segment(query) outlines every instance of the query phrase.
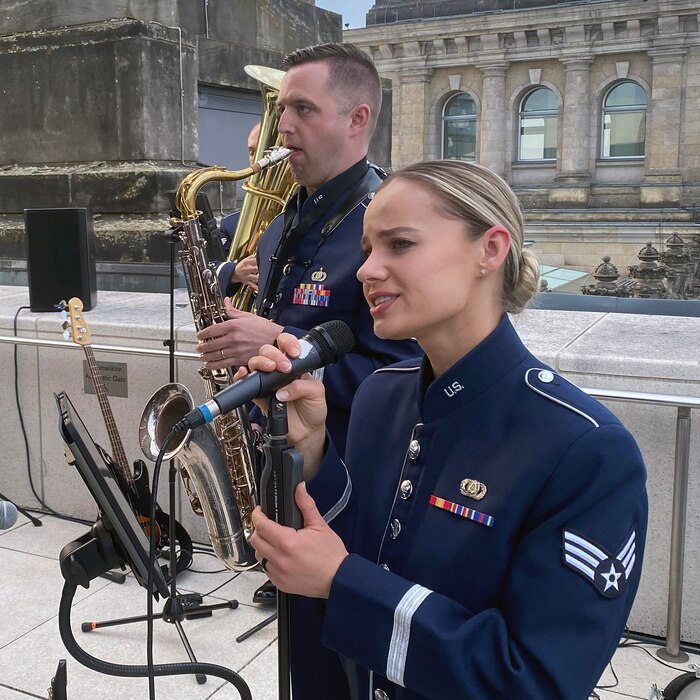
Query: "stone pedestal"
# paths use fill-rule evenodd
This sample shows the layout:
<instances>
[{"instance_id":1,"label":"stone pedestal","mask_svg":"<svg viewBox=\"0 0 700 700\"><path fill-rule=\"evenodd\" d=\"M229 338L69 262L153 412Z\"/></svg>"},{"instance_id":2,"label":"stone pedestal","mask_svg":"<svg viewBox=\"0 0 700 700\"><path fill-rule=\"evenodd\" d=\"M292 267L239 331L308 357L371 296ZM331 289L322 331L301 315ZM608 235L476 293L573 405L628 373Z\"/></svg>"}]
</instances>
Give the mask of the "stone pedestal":
<instances>
[{"instance_id":1,"label":"stone pedestal","mask_svg":"<svg viewBox=\"0 0 700 700\"><path fill-rule=\"evenodd\" d=\"M4 212L20 212L24 207L89 206L97 200L103 212L158 211L158 194L178 181L172 166L197 161L197 65L194 35L186 36L157 24L125 19L92 25L52 29L0 38L0 74L4 75L3 128L0 132L0 194ZM172 172L162 177L157 174L164 169Z\"/></svg>"},{"instance_id":2,"label":"stone pedestal","mask_svg":"<svg viewBox=\"0 0 700 700\"><path fill-rule=\"evenodd\" d=\"M0 133L0 263L25 258L22 212L25 208L89 207L94 211L97 262L136 264L168 261L169 246L161 243L171 207L169 193L175 191L186 174L199 167L199 84L248 91L253 100L259 93L259 84L243 72L248 63L281 67L283 55L301 46L342 39L341 16L302 1L253 0L240 3L194 3L177 0L93 0L88 3L66 3L59 0L0 0L0 74L2 78L2 113ZM220 195L218 182L205 187L214 211L230 212L235 205L235 184L226 182ZM221 150L231 147L223 140Z\"/></svg>"}]
</instances>

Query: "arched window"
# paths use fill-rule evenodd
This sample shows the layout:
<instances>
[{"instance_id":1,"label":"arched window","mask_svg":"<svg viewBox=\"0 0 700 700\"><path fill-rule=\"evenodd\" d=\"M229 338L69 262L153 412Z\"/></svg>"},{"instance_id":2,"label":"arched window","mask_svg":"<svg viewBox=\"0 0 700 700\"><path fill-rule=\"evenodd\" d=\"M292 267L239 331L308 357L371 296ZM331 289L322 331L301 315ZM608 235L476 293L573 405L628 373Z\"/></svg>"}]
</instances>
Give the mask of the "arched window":
<instances>
[{"instance_id":1,"label":"arched window","mask_svg":"<svg viewBox=\"0 0 700 700\"><path fill-rule=\"evenodd\" d=\"M443 134L442 157L451 159L470 160L475 160L476 154L476 105L474 99L465 93L458 93L449 99L444 105L442 118Z\"/></svg>"},{"instance_id":2,"label":"arched window","mask_svg":"<svg viewBox=\"0 0 700 700\"><path fill-rule=\"evenodd\" d=\"M557 156L557 130L558 110L557 99L553 91L545 87L537 87L526 95L522 101L519 116L520 123L519 160L525 161L536 160L555 160Z\"/></svg>"},{"instance_id":3,"label":"arched window","mask_svg":"<svg viewBox=\"0 0 700 700\"><path fill-rule=\"evenodd\" d=\"M640 158L645 156L645 127L647 103L646 93L638 84L631 81L625 81L616 85L608 92L603 101L601 153L601 158Z\"/></svg>"}]
</instances>

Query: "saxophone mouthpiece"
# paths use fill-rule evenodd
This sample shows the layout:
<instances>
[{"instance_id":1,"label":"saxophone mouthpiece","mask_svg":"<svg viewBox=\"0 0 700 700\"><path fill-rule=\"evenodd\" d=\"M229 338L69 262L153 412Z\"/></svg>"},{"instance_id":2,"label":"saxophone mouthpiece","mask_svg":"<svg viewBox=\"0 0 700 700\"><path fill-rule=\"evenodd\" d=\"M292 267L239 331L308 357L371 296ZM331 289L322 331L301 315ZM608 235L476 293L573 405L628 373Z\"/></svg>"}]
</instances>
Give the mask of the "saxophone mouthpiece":
<instances>
[{"instance_id":1,"label":"saxophone mouthpiece","mask_svg":"<svg viewBox=\"0 0 700 700\"><path fill-rule=\"evenodd\" d=\"M273 147L265 151L264 157L254 165L260 165L261 170L262 169L279 162L290 156L292 152L292 149L279 146L277 147Z\"/></svg>"}]
</instances>

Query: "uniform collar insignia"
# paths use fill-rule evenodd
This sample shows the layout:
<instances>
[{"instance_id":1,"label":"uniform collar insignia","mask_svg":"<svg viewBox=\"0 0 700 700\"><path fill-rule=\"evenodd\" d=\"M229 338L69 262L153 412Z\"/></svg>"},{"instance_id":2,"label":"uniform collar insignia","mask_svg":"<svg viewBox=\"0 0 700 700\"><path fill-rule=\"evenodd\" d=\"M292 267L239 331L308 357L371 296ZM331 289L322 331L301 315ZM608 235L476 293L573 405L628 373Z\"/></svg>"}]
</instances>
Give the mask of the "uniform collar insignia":
<instances>
[{"instance_id":1,"label":"uniform collar insignia","mask_svg":"<svg viewBox=\"0 0 700 700\"><path fill-rule=\"evenodd\" d=\"M421 416L425 423L460 409L500 380L510 370L525 359L528 353L512 326L507 316L504 316L499 325L492 333L467 355L459 360L438 377L434 378L429 362L424 360L418 381L418 389L422 397Z\"/></svg>"},{"instance_id":2,"label":"uniform collar insignia","mask_svg":"<svg viewBox=\"0 0 700 700\"><path fill-rule=\"evenodd\" d=\"M610 554L600 545L578 533L563 530L563 550L564 564L590 582L605 598L617 598L624 590L633 570L635 562L635 530L627 537L617 553Z\"/></svg>"}]
</instances>

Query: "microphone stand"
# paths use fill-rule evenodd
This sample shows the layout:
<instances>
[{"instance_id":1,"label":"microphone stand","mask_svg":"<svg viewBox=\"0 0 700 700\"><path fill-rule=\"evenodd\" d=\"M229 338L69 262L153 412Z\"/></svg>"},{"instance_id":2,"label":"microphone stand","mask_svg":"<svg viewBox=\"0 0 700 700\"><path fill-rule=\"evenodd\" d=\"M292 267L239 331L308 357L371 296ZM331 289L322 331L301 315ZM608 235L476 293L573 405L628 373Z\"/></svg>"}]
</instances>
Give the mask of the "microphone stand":
<instances>
[{"instance_id":1,"label":"microphone stand","mask_svg":"<svg viewBox=\"0 0 700 700\"><path fill-rule=\"evenodd\" d=\"M268 517L283 525L300 529L303 525L303 519L295 501L296 486L303 481L303 456L287 442L287 434L288 426L286 405L273 397L269 398L268 438L263 449L265 466L262 472L260 489L262 509ZM278 649L278 678L279 700L291 700L291 681L289 604L290 595L277 590Z\"/></svg>"}]
</instances>

